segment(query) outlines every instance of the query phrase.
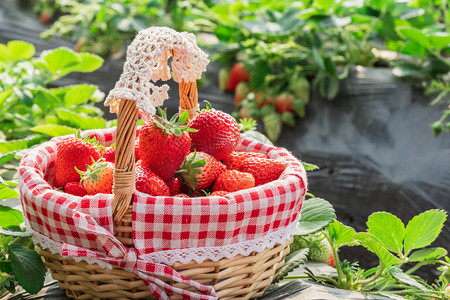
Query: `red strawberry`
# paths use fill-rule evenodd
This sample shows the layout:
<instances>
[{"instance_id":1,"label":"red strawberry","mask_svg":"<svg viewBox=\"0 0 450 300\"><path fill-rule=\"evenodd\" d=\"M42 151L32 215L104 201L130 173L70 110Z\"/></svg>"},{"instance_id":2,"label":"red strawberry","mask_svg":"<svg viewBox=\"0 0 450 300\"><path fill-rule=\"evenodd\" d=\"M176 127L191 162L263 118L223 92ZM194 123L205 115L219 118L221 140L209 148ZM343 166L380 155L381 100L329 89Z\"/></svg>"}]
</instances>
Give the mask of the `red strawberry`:
<instances>
[{"instance_id":1,"label":"red strawberry","mask_svg":"<svg viewBox=\"0 0 450 300\"><path fill-rule=\"evenodd\" d=\"M180 193L173 196L174 197L189 198L189 196L188 195L183 193Z\"/></svg>"},{"instance_id":2,"label":"red strawberry","mask_svg":"<svg viewBox=\"0 0 450 300\"><path fill-rule=\"evenodd\" d=\"M138 162L136 161L140 160L140 156L139 143L139 138L137 138L135 142L135 161Z\"/></svg>"},{"instance_id":3,"label":"red strawberry","mask_svg":"<svg viewBox=\"0 0 450 300\"><path fill-rule=\"evenodd\" d=\"M55 168L55 176L56 186L61 187L65 186L69 182L80 181L80 174L76 171L75 167L82 171L86 171L86 165L91 164L93 159L95 161L99 159L99 151L95 143L89 142L89 138L81 139L79 133L74 137L69 137L58 143L57 148L57 152Z\"/></svg>"},{"instance_id":4,"label":"red strawberry","mask_svg":"<svg viewBox=\"0 0 450 300\"><path fill-rule=\"evenodd\" d=\"M283 93L276 98L275 101L276 110L280 113L288 112L292 112L294 111L292 107L292 106L294 102L294 97L291 95L287 93Z\"/></svg>"},{"instance_id":5,"label":"red strawberry","mask_svg":"<svg viewBox=\"0 0 450 300\"><path fill-rule=\"evenodd\" d=\"M258 107L262 107L268 105L273 105L273 99L271 95L266 94L262 92L259 92L255 94L255 101Z\"/></svg>"},{"instance_id":6,"label":"red strawberry","mask_svg":"<svg viewBox=\"0 0 450 300\"><path fill-rule=\"evenodd\" d=\"M177 172L181 175L182 181L187 184L188 187L194 191L200 191L209 187L213 184L216 179L222 172L226 171L226 167L212 156L204 152L191 152L185 159L181 167Z\"/></svg>"},{"instance_id":7,"label":"red strawberry","mask_svg":"<svg viewBox=\"0 0 450 300\"><path fill-rule=\"evenodd\" d=\"M234 91L239 82L243 81L247 81L251 80L247 72L244 68L244 67L243 63L236 63L232 68L230 72L230 74L227 85L227 90L230 91Z\"/></svg>"},{"instance_id":8,"label":"red strawberry","mask_svg":"<svg viewBox=\"0 0 450 300\"><path fill-rule=\"evenodd\" d=\"M234 102L235 106L239 106L245 98L251 91L250 85L246 82L240 82L236 87L234 97Z\"/></svg>"},{"instance_id":9,"label":"red strawberry","mask_svg":"<svg viewBox=\"0 0 450 300\"><path fill-rule=\"evenodd\" d=\"M81 171L77 170L81 177L81 183L83 187L84 187L88 194L93 195L99 193L112 194L113 182L114 164L110 162L106 162L104 158L101 158L96 161L92 158L92 164L87 166L87 171Z\"/></svg>"},{"instance_id":10,"label":"red strawberry","mask_svg":"<svg viewBox=\"0 0 450 300\"><path fill-rule=\"evenodd\" d=\"M227 170L219 175L213 187L213 192L218 191L225 191L232 192L245 189L251 188L255 186L255 180L252 174L248 173L241 172L236 170Z\"/></svg>"},{"instance_id":11,"label":"red strawberry","mask_svg":"<svg viewBox=\"0 0 450 300\"><path fill-rule=\"evenodd\" d=\"M230 75L230 70L226 68L221 68L218 74L218 77L219 89L224 92L226 91L228 82Z\"/></svg>"},{"instance_id":12,"label":"red strawberry","mask_svg":"<svg viewBox=\"0 0 450 300\"><path fill-rule=\"evenodd\" d=\"M106 147L102 152L101 150L100 155L105 158L106 161L108 162L115 163L115 147Z\"/></svg>"},{"instance_id":13,"label":"red strawberry","mask_svg":"<svg viewBox=\"0 0 450 300\"><path fill-rule=\"evenodd\" d=\"M181 182L179 178L177 177L173 177L166 181L166 183L169 189L171 197L172 196L180 193L181 189Z\"/></svg>"},{"instance_id":14,"label":"red strawberry","mask_svg":"<svg viewBox=\"0 0 450 300\"><path fill-rule=\"evenodd\" d=\"M210 196L224 196L230 193L227 191L215 191L211 193Z\"/></svg>"},{"instance_id":15,"label":"red strawberry","mask_svg":"<svg viewBox=\"0 0 450 300\"><path fill-rule=\"evenodd\" d=\"M82 197L88 194L85 188L81 185L79 181L75 181L77 182L71 182L67 183L64 187L64 192L74 195Z\"/></svg>"},{"instance_id":16,"label":"red strawberry","mask_svg":"<svg viewBox=\"0 0 450 300\"><path fill-rule=\"evenodd\" d=\"M301 238L301 242L300 240L301 247L305 247L310 249L308 256L307 256L309 260L321 262L326 263L331 266L335 266L335 259L331 245L321 232L318 234L311 234Z\"/></svg>"},{"instance_id":17,"label":"red strawberry","mask_svg":"<svg viewBox=\"0 0 450 300\"><path fill-rule=\"evenodd\" d=\"M139 152L142 165L149 168L165 181L173 177L183 161L185 157L190 151L191 143L191 139L188 133L193 130L189 128L189 125L185 125L188 118L188 112L186 111L180 116L175 115L170 121L167 120L165 112L158 108L161 117L155 116L152 120L148 121L141 127L139 137Z\"/></svg>"},{"instance_id":18,"label":"red strawberry","mask_svg":"<svg viewBox=\"0 0 450 300\"><path fill-rule=\"evenodd\" d=\"M40 13L39 19L42 24L46 24L49 23L52 18L54 14L54 8L50 7L44 7Z\"/></svg>"},{"instance_id":19,"label":"red strawberry","mask_svg":"<svg viewBox=\"0 0 450 300\"><path fill-rule=\"evenodd\" d=\"M264 184L274 180L278 179L281 174L286 168L283 163L273 159L265 158L260 158L252 157L244 160L239 168L239 171L244 172L251 173L254 177L256 186Z\"/></svg>"},{"instance_id":20,"label":"red strawberry","mask_svg":"<svg viewBox=\"0 0 450 300\"><path fill-rule=\"evenodd\" d=\"M227 167L227 169L232 170L239 170L239 168L243 161L248 158L255 157L264 158L268 158L265 154L256 152L241 152L233 151L224 161L224 163Z\"/></svg>"},{"instance_id":21,"label":"red strawberry","mask_svg":"<svg viewBox=\"0 0 450 300\"><path fill-rule=\"evenodd\" d=\"M169 188L165 182L156 174L149 168L144 166L140 164L136 164L136 190L153 196L169 196L170 194Z\"/></svg>"},{"instance_id":22,"label":"red strawberry","mask_svg":"<svg viewBox=\"0 0 450 300\"><path fill-rule=\"evenodd\" d=\"M213 156L219 161L226 158L232 152L239 142L240 136L240 131L236 120L230 115L222 111L210 109L211 110L204 110L192 119L190 125L191 128L197 130L196 132L190 132L190 135L192 142L194 150L205 152Z\"/></svg>"}]
</instances>

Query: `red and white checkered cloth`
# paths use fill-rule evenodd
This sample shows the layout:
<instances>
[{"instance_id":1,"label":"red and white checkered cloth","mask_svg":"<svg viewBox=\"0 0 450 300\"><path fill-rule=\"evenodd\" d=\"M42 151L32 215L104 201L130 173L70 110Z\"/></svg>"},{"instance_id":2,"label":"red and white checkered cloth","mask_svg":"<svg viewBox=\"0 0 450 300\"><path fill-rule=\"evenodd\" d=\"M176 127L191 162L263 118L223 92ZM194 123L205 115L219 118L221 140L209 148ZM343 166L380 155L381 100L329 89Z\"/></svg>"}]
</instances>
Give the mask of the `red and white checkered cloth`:
<instances>
[{"instance_id":1,"label":"red and white checkered cloth","mask_svg":"<svg viewBox=\"0 0 450 300\"><path fill-rule=\"evenodd\" d=\"M62 245L61 254L68 256L92 257L125 267L142 277L156 295L179 293L188 293L187 299L208 299L199 297L210 297L215 292L184 277L168 267L143 260L138 257L157 251L203 247L219 247L241 242L264 238L268 234L284 228L297 221L306 191L306 173L301 163L284 149L266 145L250 139L242 139L236 150L243 151L261 152L286 164L286 169L279 179L265 185L229 194L223 197L178 198L170 197L156 197L136 192L133 201L133 237L136 251L125 248L113 235L113 226L111 206L113 195L99 194L92 196L79 197L67 194L52 188L57 148L57 143L65 137L59 137L43 144L27 153L22 159L19 169L19 186L24 214L32 230L49 238L53 241ZM175 290L154 277L163 273L166 277L176 280L181 280L190 285L196 286L198 291L211 295L207 296ZM115 128L112 129L87 131L82 135L95 134L100 143L106 146L115 142Z\"/></svg>"}]
</instances>

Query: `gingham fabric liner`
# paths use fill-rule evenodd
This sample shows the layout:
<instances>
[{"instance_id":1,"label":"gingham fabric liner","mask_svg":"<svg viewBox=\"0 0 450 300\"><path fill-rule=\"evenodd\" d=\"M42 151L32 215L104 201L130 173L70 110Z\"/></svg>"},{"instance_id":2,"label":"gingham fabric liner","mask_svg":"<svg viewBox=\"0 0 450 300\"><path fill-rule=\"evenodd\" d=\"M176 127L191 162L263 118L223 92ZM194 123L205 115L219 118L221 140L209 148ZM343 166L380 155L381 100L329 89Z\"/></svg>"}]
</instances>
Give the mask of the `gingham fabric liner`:
<instances>
[{"instance_id":1,"label":"gingham fabric liner","mask_svg":"<svg viewBox=\"0 0 450 300\"><path fill-rule=\"evenodd\" d=\"M136 192L133 202L133 237L136 249L136 254L140 259L150 253L154 259L156 253L170 251L177 249L226 247L232 244L261 239L278 231L286 228L298 219L307 184L305 171L300 162L284 149L268 146L250 139L242 139L236 150L241 151L258 151L285 163L286 169L277 181L262 186L229 194L224 197L205 197L188 199L168 197L155 197ZM113 229L111 206L113 195L99 194L93 196L77 197L52 189L57 145L64 137L59 137L43 144L32 150L22 159L19 169L19 186L24 214L32 229L69 249L76 247L80 251L71 251L70 256L82 256L88 253L123 259L129 255L111 233ZM83 136L95 134L100 143L107 146L115 142L115 128L109 129L83 132ZM210 259L219 260L218 255Z\"/></svg>"}]
</instances>

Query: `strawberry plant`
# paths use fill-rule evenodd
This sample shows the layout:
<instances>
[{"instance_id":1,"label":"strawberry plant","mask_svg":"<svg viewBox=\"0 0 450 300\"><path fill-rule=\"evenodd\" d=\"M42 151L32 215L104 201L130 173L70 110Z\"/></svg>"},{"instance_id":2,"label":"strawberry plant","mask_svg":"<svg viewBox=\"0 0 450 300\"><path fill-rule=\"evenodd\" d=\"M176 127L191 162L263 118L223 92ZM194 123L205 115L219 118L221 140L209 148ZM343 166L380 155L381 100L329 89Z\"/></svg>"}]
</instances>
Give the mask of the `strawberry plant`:
<instances>
[{"instance_id":1,"label":"strawberry plant","mask_svg":"<svg viewBox=\"0 0 450 300\"><path fill-rule=\"evenodd\" d=\"M369 216L367 223L368 228L366 232L358 232L336 220L325 228L321 232L331 246L336 265L337 277L317 276L308 270L308 276L287 276L284 278L310 278L321 283L339 288L367 293L389 296L401 295L406 296L410 299L447 299L448 295L445 291L448 283L448 269L450 265L446 249L438 247L427 248L439 235L447 216L446 212L441 210L429 210L412 218L406 226L399 218L387 212L376 212ZM339 257L339 248L346 246L358 246L362 246L377 256L379 260L379 264L368 270L358 267L357 263L351 263L346 260L342 261ZM423 265L437 265L441 271L441 275L434 283L430 284L418 276L413 274ZM302 244L301 237L296 237L297 244Z\"/></svg>"},{"instance_id":2,"label":"strawberry plant","mask_svg":"<svg viewBox=\"0 0 450 300\"><path fill-rule=\"evenodd\" d=\"M0 292L7 291L14 293L16 288L16 283L20 284L26 291L32 294L36 294L42 289L44 282L44 278L47 271L41 258L38 253L34 251L34 245L31 239L31 234L23 230L23 224L24 220L21 212L6 206L0 205ZM14 198L20 196L12 188L18 185L16 183L5 181L0 177L0 200Z\"/></svg>"},{"instance_id":3,"label":"strawberry plant","mask_svg":"<svg viewBox=\"0 0 450 300\"><path fill-rule=\"evenodd\" d=\"M1 164L20 155L20 151L51 137L73 133L79 129L103 128L107 126L106 120L102 118L102 111L94 106L95 102L102 100L103 94L96 86L88 84L79 84L61 87L51 87L54 81L72 72L90 72L99 68L103 61L100 57L87 53L77 53L65 48L59 48L42 52L39 57L34 57L35 49L33 45L22 41L11 41L6 44L0 44L0 109L3 113L0 116L0 164Z\"/></svg>"}]
</instances>

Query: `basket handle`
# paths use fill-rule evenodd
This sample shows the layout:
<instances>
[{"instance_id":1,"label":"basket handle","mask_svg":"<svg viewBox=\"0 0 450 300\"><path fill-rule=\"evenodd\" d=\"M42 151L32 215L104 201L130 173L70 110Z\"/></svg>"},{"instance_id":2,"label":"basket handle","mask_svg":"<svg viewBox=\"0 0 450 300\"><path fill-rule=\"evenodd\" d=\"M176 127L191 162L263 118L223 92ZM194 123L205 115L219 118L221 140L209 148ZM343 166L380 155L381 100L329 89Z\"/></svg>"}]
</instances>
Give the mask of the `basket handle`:
<instances>
[{"instance_id":1,"label":"basket handle","mask_svg":"<svg viewBox=\"0 0 450 300\"><path fill-rule=\"evenodd\" d=\"M112 211L114 219L114 224L120 223L122 219L129 209L135 190L135 140L138 116L138 111L135 100L121 99L119 106L117 130L116 135L115 167L114 176L114 189L113 187L114 198L112 204ZM181 81L179 84L179 112L188 111L189 115L189 119L193 118L197 113L198 109L198 98L197 85L196 81L190 82Z\"/></svg>"}]
</instances>

